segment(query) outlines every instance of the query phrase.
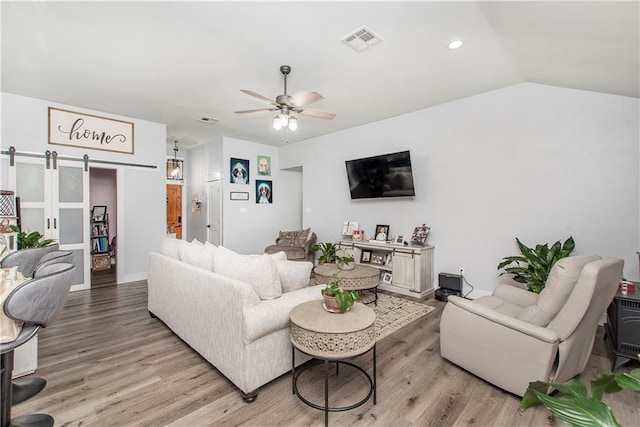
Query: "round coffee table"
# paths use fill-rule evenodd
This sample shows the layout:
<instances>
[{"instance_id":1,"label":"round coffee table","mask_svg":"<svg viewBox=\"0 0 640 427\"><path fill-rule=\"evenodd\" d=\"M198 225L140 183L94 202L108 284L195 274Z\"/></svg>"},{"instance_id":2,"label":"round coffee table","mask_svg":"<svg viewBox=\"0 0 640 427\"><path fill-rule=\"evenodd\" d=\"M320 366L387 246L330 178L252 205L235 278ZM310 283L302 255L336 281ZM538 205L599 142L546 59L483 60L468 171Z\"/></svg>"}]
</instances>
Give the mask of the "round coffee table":
<instances>
[{"instance_id":1,"label":"round coffee table","mask_svg":"<svg viewBox=\"0 0 640 427\"><path fill-rule=\"evenodd\" d=\"M354 304L349 311L342 313L329 313L322 306L322 300L316 300L301 304L293 308L290 313L291 327L292 359L292 392L300 398L302 402L314 408L325 411L325 425L328 425L328 412L346 411L363 405L372 395L374 406L376 402L376 355L375 330L374 326L376 315L372 309L360 303ZM328 376L329 362L335 362L337 374L340 364L345 364L361 372L369 380L370 388L367 395L360 401L350 406L338 407L329 407ZM296 371L295 364L295 349L301 352L324 361L324 405L313 403L300 394L297 387L298 376L313 365L307 364ZM345 360L373 350L373 372L371 376L362 368Z\"/></svg>"},{"instance_id":2,"label":"round coffee table","mask_svg":"<svg viewBox=\"0 0 640 427\"><path fill-rule=\"evenodd\" d=\"M372 301L364 302L367 304L374 303L377 307L377 290L380 280L380 270L374 267L360 265L356 265L353 270L340 270L336 264L324 264L314 268L315 278L317 284L327 284L335 279L339 279L341 287L346 290L359 291L367 290L374 292L374 297Z\"/></svg>"}]
</instances>

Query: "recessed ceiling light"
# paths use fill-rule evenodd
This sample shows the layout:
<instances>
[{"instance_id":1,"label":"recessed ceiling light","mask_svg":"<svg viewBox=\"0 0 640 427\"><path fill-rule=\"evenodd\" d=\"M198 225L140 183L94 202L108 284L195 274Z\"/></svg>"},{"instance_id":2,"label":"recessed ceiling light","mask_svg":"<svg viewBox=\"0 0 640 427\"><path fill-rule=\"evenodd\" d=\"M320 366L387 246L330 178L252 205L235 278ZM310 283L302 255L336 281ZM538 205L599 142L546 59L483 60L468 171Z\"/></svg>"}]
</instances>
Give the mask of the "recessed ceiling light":
<instances>
[{"instance_id":1,"label":"recessed ceiling light","mask_svg":"<svg viewBox=\"0 0 640 427\"><path fill-rule=\"evenodd\" d=\"M464 42L464 41L460 39L457 39L450 41L447 46L448 49L453 50L458 49L463 46Z\"/></svg>"}]
</instances>

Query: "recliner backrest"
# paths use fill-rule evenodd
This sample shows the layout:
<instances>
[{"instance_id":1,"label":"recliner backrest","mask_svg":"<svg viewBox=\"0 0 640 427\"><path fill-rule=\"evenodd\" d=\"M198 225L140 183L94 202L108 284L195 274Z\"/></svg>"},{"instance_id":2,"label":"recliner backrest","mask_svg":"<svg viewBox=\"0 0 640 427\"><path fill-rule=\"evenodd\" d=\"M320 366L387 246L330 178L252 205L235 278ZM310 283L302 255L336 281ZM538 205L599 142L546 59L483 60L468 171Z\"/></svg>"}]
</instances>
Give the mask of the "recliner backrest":
<instances>
[{"instance_id":1,"label":"recliner backrest","mask_svg":"<svg viewBox=\"0 0 640 427\"><path fill-rule=\"evenodd\" d=\"M57 251L59 248L59 244L53 244L51 245L34 248L21 249L6 256L0 262L0 267L4 268L8 268L16 266L18 267L18 271L24 275L24 277L32 277L35 269L39 263L41 258L46 254L53 251Z\"/></svg>"},{"instance_id":2,"label":"recliner backrest","mask_svg":"<svg viewBox=\"0 0 640 427\"><path fill-rule=\"evenodd\" d=\"M575 255L558 260L553 266L551 271L547 279L545 287L539 294L535 304L522 310L516 317L521 320L526 321L535 325L544 327L548 325L551 321L561 310L576 285L579 277L584 266L593 261L600 259L598 255Z\"/></svg>"},{"instance_id":3,"label":"recliner backrest","mask_svg":"<svg viewBox=\"0 0 640 427\"><path fill-rule=\"evenodd\" d=\"M64 306L75 275L75 265L66 263L59 263L48 266L49 274L32 279L21 284L12 290L6 298L4 305L4 312L11 319L28 323L34 323L45 327L55 319Z\"/></svg>"},{"instance_id":4,"label":"recliner backrest","mask_svg":"<svg viewBox=\"0 0 640 427\"><path fill-rule=\"evenodd\" d=\"M588 263L583 267L575 287L559 312L549 324L547 328L555 331L562 340L566 340L583 321L593 325L594 332L598 321L615 296L618 284L623 273L623 260L619 258L605 258Z\"/></svg>"}]
</instances>

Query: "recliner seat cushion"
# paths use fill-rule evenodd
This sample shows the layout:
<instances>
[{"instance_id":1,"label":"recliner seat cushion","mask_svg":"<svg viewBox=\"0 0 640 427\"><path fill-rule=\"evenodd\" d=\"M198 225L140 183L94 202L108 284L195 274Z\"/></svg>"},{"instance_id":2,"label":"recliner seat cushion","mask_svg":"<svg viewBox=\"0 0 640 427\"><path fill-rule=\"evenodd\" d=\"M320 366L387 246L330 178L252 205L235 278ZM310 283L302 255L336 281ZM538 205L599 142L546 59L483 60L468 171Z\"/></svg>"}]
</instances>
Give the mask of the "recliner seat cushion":
<instances>
[{"instance_id":1,"label":"recliner seat cushion","mask_svg":"<svg viewBox=\"0 0 640 427\"><path fill-rule=\"evenodd\" d=\"M541 291L534 305L524 308L516 317L519 319L535 325L545 327L558 313L573 290L583 267L590 262L600 259L600 257L595 255L579 255L563 258L556 262L551 271L547 280L545 288Z\"/></svg>"}]
</instances>

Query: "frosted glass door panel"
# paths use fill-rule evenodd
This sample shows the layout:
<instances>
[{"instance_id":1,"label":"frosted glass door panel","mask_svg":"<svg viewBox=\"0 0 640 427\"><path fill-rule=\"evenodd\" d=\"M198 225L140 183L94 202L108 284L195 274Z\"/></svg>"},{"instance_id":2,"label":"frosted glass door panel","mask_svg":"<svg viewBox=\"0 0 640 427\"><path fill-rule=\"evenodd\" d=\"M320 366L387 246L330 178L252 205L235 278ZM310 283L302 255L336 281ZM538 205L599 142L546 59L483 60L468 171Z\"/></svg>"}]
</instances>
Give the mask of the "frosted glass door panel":
<instances>
[{"instance_id":1,"label":"frosted glass door panel","mask_svg":"<svg viewBox=\"0 0 640 427\"><path fill-rule=\"evenodd\" d=\"M60 208L59 213L59 236L60 244L64 245L69 244L76 244L84 242L84 210L80 208L78 209L66 209Z\"/></svg>"},{"instance_id":2,"label":"frosted glass door panel","mask_svg":"<svg viewBox=\"0 0 640 427\"><path fill-rule=\"evenodd\" d=\"M64 203L79 203L83 202L83 169L79 167L66 167L62 166L58 168L59 184L59 202Z\"/></svg>"},{"instance_id":3,"label":"frosted glass door panel","mask_svg":"<svg viewBox=\"0 0 640 427\"><path fill-rule=\"evenodd\" d=\"M85 284L85 275L84 271L85 267L84 261L85 255L84 257L85 250L79 249L77 250L70 250L73 254L74 258L74 264L76 268L75 274L73 285Z\"/></svg>"},{"instance_id":4,"label":"frosted glass door panel","mask_svg":"<svg viewBox=\"0 0 640 427\"><path fill-rule=\"evenodd\" d=\"M44 227L45 221L45 212L44 208L29 208L21 207L21 230L26 231L32 232L37 231L44 235L45 233Z\"/></svg>"},{"instance_id":5,"label":"frosted glass door panel","mask_svg":"<svg viewBox=\"0 0 640 427\"><path fill-rule=\"evenodd\" d=\"M27 163L16 162L16 195L20 196L22 202L44 202L44 187L45 183L44 174L44 165Z\"/></svg>"}]
</instances>

